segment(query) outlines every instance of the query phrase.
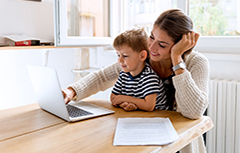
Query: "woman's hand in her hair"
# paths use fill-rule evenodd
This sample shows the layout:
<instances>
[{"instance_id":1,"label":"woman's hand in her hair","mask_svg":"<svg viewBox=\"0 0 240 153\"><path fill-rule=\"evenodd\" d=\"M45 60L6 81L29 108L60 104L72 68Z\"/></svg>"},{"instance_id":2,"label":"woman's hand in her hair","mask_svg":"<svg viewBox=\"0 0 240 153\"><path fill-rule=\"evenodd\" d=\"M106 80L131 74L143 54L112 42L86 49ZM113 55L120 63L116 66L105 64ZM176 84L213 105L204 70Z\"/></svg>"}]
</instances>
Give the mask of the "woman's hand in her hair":
<instances>
[{"instance_id":1,"label":"woman's hand in her hair","mask_svg":"<svg viewBox=\"0 0 240 153\"><path fill-rule=\"evenodd\" d=\"M74 91L75 90L70 87L66 88L68 89L62 89L62 91L65 103L67 104L73 99L76 94L76 92Z\"/></svg>"},{"instance_id":2,"label":"woman's hand in her hair","mask_svg":"<svg viewBox=\"0 0 240 153\"><path fill-rule=\"evenodd\" d=\"M172 59L177 57L181 57L183 54L183 53L192 48L196 45L196 44L198 40L199 36L199 34L193 31L183 35L181 40L177 43L171 48L171 57Z\"/></svg>"}]
</instances>

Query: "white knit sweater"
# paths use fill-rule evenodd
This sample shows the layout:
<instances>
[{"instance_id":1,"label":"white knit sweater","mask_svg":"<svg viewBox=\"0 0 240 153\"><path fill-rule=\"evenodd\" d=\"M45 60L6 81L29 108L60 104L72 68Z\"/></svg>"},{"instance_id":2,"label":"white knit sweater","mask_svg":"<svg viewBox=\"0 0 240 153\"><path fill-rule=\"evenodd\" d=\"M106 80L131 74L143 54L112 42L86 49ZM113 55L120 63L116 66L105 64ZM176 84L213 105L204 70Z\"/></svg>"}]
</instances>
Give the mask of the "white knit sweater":
<instances>
[{"instance_id":1,"label":"white knit sweater","mask_svg":"<svg viewBox=\"0 0 240 153\"><path fill-rule=\"evenodd\" d=\"M177 111L181 113L184 117L192 119L197 119L201 117L206 109L208 105L208 92L209 70L209 64L207 59L200 53L194 51L186 57L185 62L187 67L185 72L179 75L173 76L173 84L176 91L175 96L177 107ZM114 85L119 75L121 68L117 63L115 63L107 67L96 72L90 74L70 86L76 91L76 95L75 100L78 101L100 91L103 91ZM204 153L206 152L202 137L202 136L196 139L191 143L182 149L180 153Z\"/></svg>"}]
</instances>

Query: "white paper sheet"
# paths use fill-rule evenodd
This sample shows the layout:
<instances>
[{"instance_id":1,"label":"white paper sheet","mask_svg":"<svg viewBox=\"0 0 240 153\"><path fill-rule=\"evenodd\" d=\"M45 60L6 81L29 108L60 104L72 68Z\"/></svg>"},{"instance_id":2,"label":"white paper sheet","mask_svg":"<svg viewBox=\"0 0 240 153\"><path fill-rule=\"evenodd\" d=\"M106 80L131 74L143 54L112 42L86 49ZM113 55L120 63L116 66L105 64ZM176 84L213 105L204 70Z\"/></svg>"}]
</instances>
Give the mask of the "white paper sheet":
<instances>
[{"instance_id":1,"label":"white paper sheet","mask_svg":"<svg viewBox=\"0 0 240 153\"><path fill-rule=\"evenodd\" d=\"M171 122L168 118L162 118L158 117L156 118L119 118L118 120L113 143L114 146L119 145L164 145L172 142L178 138L178 135Z\"/></svg>"},{"instance_id":2,"label":"white paper sheet","mask_svg":"<svg viewBox=\"0 0 240 153\"><path fill-rule=\"evenodd\" d=\"M4 37L14 41L16 42L20 41L31 40L41 40L37 38L30 37L24 34L20 34L22 35L5 35Z\"/></svg>"}]
</instances>

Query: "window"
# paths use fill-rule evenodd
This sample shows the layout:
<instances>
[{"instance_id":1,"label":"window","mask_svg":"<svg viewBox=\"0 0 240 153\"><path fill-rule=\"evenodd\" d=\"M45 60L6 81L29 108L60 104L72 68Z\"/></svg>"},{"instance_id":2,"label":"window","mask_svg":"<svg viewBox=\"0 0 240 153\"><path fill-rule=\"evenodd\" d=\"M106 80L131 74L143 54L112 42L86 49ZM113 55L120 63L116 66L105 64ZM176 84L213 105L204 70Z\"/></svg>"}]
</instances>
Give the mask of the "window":
<instances>
[{"instance_id":1,"label":"window","mask_svg":"<svg viewBox=\"0 0 240 153\"><path fill-rule=\"evenodd\" d=\"M156 19L160 13L167 9L172 8L179 7L178 5L182 3L177 3L178 0L173 0L169 1L165 0L55 0L55 46L91 46L108 45L112 45L113 38L123 31L136 27L144 27L147 32L150 33L153 23Z\"/></svg>"},{"instance_id":2,"label":"window","mask_svg":"<svg viewBox=\"0 0 240 153\"><path fill-rule=\"evenodd\" d=\"M110 36L110 19L111 21L110 12L110 0L55 0L55 46L88 46L107 45L111 44L112 40Z\"/></svg>"},{"instance_id":3,"label":"window","mask_svg":"<svg viewBox=\"0 0 240 153\"><path fill-rule=\"evenodd\" d=\"M192 18L194 23L194 29L201 34L200 38L195 49L204 52L227 52L232 52L234 53L239 52L240 46L240 34L239 36L240 28L240 0L55 0L55 42L56 46L93 46L112 45L113 39L115 37L120 33L128 29L131 29L135 27L144 27L148 34L151 32L153 23L159 14L169 8L180 8Z\"/></svg>"},{"instance_id":4,"label":"window","mask_svg":"<svg viewBox=\"0 0 240 153\"><path fill-rule=\"evenodd\" d=\"M144 28L146 31L146 32L150 34L154 22L161 13L167 9L173 8L177 8L178 7L177 2L177 0L170 0L172 1L166 0L123 0L123 5L122 3L123 9L122 13L123 11L122 23L123 23L122 27L122 31L136 27Z\"/></svg>"},{"instance_id":5,"label":"window","mask_svg":"<svg viewBox=\"0 0 240 153\"><path fill-rule=\"evenodd\" d=\"M199 32L202 36L235 36L240 35L240 13L239 9L240 5L240 1L238 0L190 0L189 7L189 14L191 18L192 18L195 25L195 30Z\"/></svg>"},{"instance_id":6,"label":"window","mask_svg":"<svg viewBox=\"0 0 240 153\"><path fill-rule=\"evenodd\" d=\"M122 31L129 29L133 27L144 27L148 33L151 31L152 25L155 20L160 13L167 9L172 8L180 8L187 14L191 17L194 23L194 28L197 32L201 34L200 38L195 49L202 52L210 52L231 53L235 53L239 52L240 48L240 8L240 0L173 0L169 1L163 0L125 0L123 4L124 10L122 24L123 22Z\"/></svg>"},{"instance_id":7,"label":"window","mask_svg":"<svg viewBox=\"0 0 240 153\"><path fill-rule=\"evenodd\" d=\"M240 0L189 0L184 2L188 4L189 15L192 19L194 23L194 29L201 34L200 40L198 42L196 49L197 50L205 52L210 52L231 53L235 53L239 52L240 46L240 9L239 11L240 5Z\"/></svg>"},{"instance_id":8,"label":"window","mask_svg":"<svg viewBox=\"0 0 240 153\"><path fill-rule=\"evenodd\" d=\"M109 35L109 27L108 8L108 2L105 0L67 0L68 8L67 6L68 32L68 36L76 36L95 37L108 37Z\"/></svg>"}]
</instances>

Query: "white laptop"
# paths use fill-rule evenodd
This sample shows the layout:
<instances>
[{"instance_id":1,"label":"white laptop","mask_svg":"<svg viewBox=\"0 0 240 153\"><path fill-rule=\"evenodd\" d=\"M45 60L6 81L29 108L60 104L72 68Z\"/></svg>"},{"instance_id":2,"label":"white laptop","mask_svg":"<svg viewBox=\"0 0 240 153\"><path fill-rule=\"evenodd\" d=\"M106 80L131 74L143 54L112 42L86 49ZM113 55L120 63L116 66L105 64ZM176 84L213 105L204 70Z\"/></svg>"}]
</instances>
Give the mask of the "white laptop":
<instances>
[{"instance_id":1,"label":"white laptop","mask_svg":"<svg viewBox=\"0 0 240 153\"><path fill-rule=\"evenodd\" d=\"M32 84L34 90L38 101L39 106L44 110L61 118L69 122L73 122L86 119L100 116L114 113L114 111L88 103L89 102L76 102L78 103L71 102L67 105L65 104L61 88L56 70L52 68L31 65L27 65L28 70Z\"/></svg>"}]
</instances>

